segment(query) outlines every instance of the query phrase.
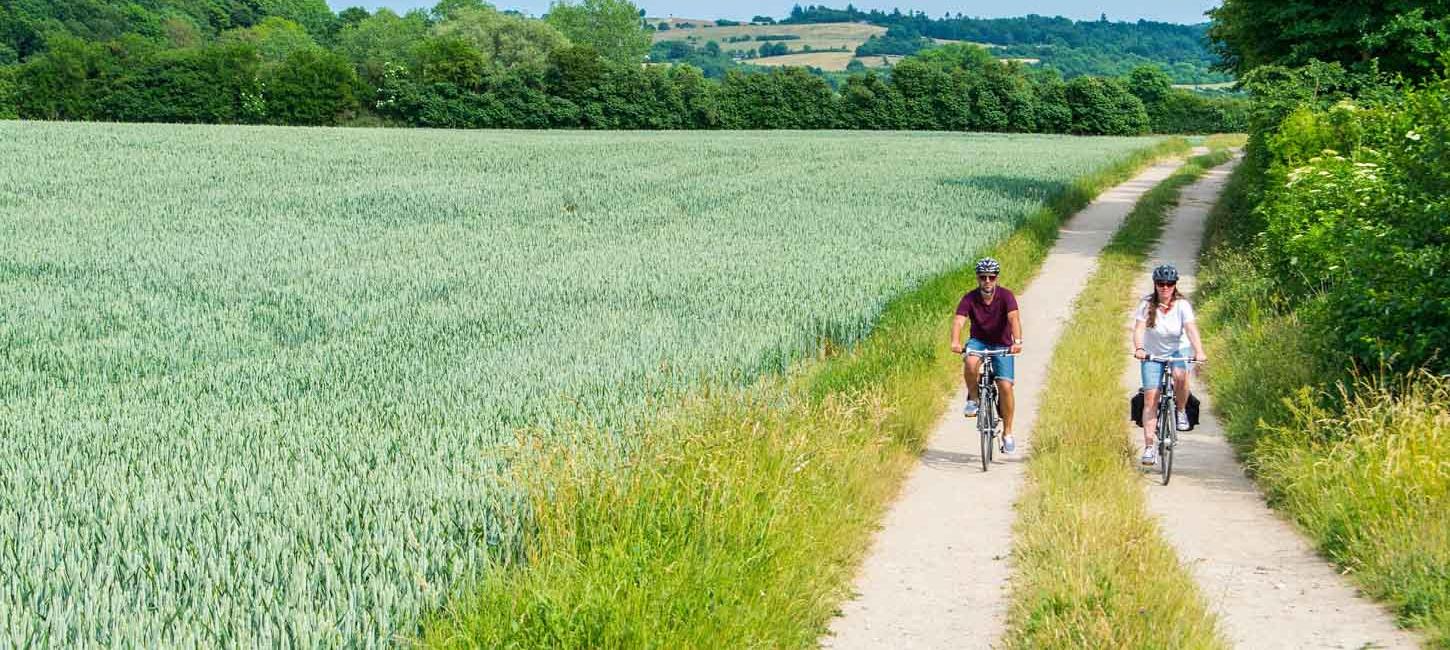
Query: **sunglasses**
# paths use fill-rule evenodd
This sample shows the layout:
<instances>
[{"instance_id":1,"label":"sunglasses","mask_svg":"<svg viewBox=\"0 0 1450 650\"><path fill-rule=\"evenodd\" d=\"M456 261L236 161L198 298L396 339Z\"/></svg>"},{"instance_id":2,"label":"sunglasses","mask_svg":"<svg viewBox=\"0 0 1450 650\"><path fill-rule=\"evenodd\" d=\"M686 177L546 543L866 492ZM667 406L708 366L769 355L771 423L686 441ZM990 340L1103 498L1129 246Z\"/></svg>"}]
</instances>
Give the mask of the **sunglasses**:
<instances>
[{"instance_id":1,"label":"sunglasses","mask_svg":"<svg viewBox=\"0 0 1450 650\"><path fill-rule=\"evenodd\" d=\"M1155 282L1156 287L1172 287L1176 285L1176 282Z\"/></svg>"},{"instance_id":2,"label":"sunglasses","mask_svg":"<svg viewBox=\"0 0 1450 650\"><path fill-rule=\"evenodd\" d=\"M979 275L976 277L980 280L995 280L997 277L997 275Z\"/></svg>"}]
</instances>

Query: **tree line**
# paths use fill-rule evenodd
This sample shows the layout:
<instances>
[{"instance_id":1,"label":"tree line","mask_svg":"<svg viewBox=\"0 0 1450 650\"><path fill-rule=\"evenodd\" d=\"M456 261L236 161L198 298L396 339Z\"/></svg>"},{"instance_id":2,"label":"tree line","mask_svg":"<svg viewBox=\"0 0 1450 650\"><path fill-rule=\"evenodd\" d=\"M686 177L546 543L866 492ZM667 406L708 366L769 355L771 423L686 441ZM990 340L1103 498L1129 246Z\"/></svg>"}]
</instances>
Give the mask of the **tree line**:
<instances>
[{"instance_id":1,"label":"tree line","mask_svg":"<svg viewBox=\"0 0 1450 650\"><path fill-rule=\"evenodd\" d=\"M2 0L9 34L40 34L39 42L23 37L24 59L0 68L0 116L34 119L309 125L382 124L459 128L746 129L916 129L1128 135L1151 132L1234 131L1244 120L1240 104L1232 99L1207 99L1170 88L1167 74L1148 65L1122 78L1083 77L1065 80L1058 74L995 59L981 48L962 44L923 51L883 73L860 72L836 83L802 68L756 69L720 66L716 80L692 65L643 65L652 39L635 6L626 0L584 0L577 4L555 3L543 20L500 11L478 0L443 0L429 12L349 9L335 15L317 0L140 0L132 7L157 11L116 11L113 4L68 0L45 6L37 0Z\"/></svg>"}]
</instances>

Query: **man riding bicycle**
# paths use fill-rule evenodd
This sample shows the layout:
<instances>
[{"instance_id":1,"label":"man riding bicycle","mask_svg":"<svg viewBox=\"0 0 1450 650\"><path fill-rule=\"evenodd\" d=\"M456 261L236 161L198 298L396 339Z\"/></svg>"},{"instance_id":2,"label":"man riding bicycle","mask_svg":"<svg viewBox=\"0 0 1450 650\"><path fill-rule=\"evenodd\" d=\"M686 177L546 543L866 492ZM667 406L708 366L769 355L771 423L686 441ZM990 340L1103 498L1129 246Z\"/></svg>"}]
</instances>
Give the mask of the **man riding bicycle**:
<instances>
[{"instance_id":1,"label":"man riding bicycle","mask_svg":"<svg viewBox=\"0 0 1450 650\"><path fill-rule=\"evenodd\" d=\"M969 394L964 411L965 417L976 417L978 410L978 376L980 372L981 357L964 353L968 351L1006 350L1011 354L1019 354L1023 342L1017 301L1012 291L996 286L1001 265L993 258L984 258L976 264L978 287L963 296L959 302L953 324L951 350L964 356L963 376ZM1015 375L1014 358L1007 356L993 356L990 360L996 375L1003 429L1003 453L1012 453L1015 449L1013 430L1015 400L1013 390ZM968 342L963 346L961 335L964 325L971 320Z\"/></svg>"}]
</instances>

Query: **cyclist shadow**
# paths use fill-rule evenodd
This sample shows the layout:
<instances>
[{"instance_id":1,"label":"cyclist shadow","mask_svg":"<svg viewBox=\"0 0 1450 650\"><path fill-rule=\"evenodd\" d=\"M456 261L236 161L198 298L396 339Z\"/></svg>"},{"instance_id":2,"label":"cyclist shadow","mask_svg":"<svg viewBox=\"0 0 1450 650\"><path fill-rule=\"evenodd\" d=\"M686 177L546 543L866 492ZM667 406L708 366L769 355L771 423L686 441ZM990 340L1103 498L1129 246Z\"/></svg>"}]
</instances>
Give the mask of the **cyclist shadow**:
<instances>
[{"instance_id":1,"label":"cyclist shadow","mask_svg":"<svg viewBox=\"0 0 1450 650\"><path fill-rule=\"evenodd\" d=\"M979 453L970 453L928 448L921 455L921 462L929 467L944 470L969 469L975 468L977 471L981 472L981 457ZM1017 455L1005 456L999 451L994 457L990 464L995 467L1014 463L1018 461Z\"/></svg>"}]
</instances>

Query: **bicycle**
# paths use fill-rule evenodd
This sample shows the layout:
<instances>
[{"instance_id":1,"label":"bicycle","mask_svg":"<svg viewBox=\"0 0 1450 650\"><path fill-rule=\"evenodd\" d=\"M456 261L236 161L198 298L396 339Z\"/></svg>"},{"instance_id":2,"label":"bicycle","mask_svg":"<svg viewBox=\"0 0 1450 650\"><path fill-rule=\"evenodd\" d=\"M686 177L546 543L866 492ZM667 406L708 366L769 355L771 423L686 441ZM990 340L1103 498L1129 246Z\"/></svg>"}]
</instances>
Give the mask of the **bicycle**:
<instances>
[{"instance_id":1,"label":"bicycle","mask_svg":"<svg viewBox=\"0 0 1450 650\"><path fill-rule=\"evenodd\" d=\"M1190 365L1196 365L1200 362L1191 357L1163 357L1150 355L1143 361L1160 363L1165 365L1158 386L1159 391L1156 430L1157 436L1157 463L1163 485L1167 485L1171 479L1174 449L1178 440L1175 416L1177 409L1173 375L1171 364L1179 362L1185 362Z\"/></svg>"},{"instance_id":2,"label":"bicycle","mask_svg":"<svg viewBox=\"0 0 1450 650\"><path fill-rule=\"evenodd\" d=\"M995 439L1001 427L1000 415L997 410L997 393L995 365L991 361L991 357L998 356L1016 357L1006 350L966 350L965 354L977 356L983 359L982 366L978 381L979 393L979 409L977 413L977 426L981 440L981 455L983 472L988 471L993 456Z\"/></svg>"}]
</instances>

